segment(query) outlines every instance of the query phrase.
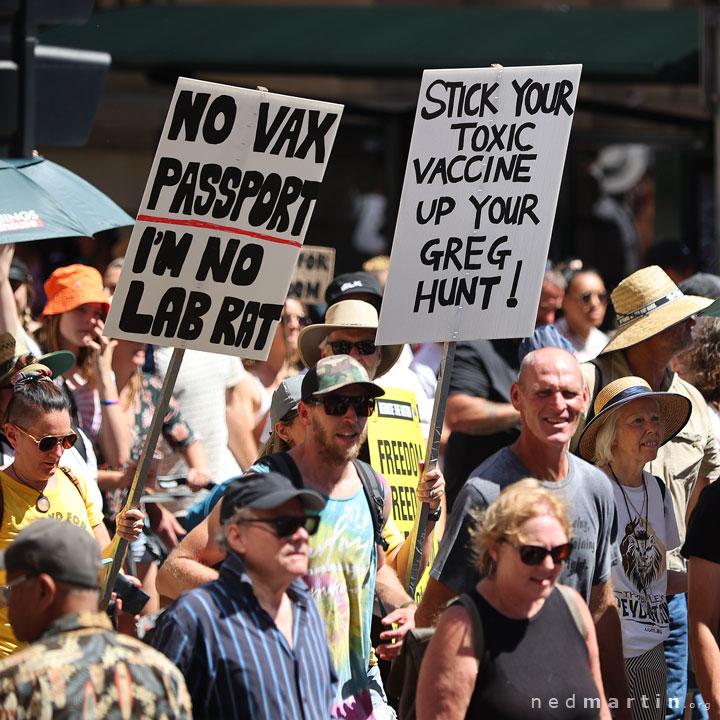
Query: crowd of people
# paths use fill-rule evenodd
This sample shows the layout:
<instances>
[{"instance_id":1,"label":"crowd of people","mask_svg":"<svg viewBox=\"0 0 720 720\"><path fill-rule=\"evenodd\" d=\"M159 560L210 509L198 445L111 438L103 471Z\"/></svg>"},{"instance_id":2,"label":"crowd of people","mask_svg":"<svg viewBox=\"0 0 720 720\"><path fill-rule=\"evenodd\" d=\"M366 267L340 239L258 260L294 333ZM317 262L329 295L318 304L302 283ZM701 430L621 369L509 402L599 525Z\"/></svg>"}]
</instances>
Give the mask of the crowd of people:
<instances>
[{"instance_id":1,"label":"crowd of people","mask_svg":"<svg viewBox=\"0 0 720 720\"><path fill-rule=\"evenodd\" d=\"M423 437L430 435L441 345L375 345L388 258L376 258L362 271L340 275L328 287L322 308L288 298L265 362L187 350L178 374L140 509L126 507L172 350L104 336L103 326L123 264L120 257L101 271L83 263L58 267L44 280L44 304L37 318L27 309L31 272L7 244L0 247L0 405L4 414L0 446L0 714L16 717L101 716L187 718L397 718L397 701L385 691L388 666L402 654L409 631L435 628L419 669L414 717L425 718L720 718L720 540L717 522L720 420L717 360L720 320L705 312L720 294L720 278L701 273L679 286L658 265L638 269L608 293L600 273L576 260L546 269L533 337L457 342L438 466L417 468L416 500L429 506L422 546L397 529L391 486L371 462L366 433L378 399L394 388L412 392ZM98 607L100 592L117 536L129 542L121 574L144 593L140 616L124 612L121 586L109 609ZM410 594L400 578L414 553L430 576L421 594Z\"/></svg>"}]
</instances>

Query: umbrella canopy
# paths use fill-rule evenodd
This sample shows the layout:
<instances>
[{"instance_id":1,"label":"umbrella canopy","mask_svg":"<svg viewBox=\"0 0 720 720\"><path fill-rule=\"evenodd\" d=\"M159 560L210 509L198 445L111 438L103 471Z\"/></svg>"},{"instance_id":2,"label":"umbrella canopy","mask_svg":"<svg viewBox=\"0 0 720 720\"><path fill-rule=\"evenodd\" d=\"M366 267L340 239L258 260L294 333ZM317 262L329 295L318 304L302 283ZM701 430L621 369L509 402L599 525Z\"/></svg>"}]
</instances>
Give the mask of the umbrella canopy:
<instances>
[{"instance_id":1,"label":"umbrella canopy","mask_svg":"<svg viewBox=\"0 0 720 720\"><path fill-rule=\"evenodd\" d=\"M135 221L108 197L83 179L59 165L40 157L28 159L0 159L0 244L66 237L91 236L100 231L132 225Z\"/></svg>"}]
</instances>

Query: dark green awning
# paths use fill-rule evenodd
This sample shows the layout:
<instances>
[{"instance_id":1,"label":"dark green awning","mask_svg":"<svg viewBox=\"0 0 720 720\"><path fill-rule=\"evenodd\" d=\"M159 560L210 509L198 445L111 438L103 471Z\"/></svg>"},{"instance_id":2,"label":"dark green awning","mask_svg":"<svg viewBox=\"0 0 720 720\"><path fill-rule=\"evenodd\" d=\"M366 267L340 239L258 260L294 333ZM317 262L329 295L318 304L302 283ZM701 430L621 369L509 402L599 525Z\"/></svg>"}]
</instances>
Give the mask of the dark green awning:
<instances>
[{"instance_id":1,"label":"dark green awning","mask_svg":"<svg viewBox=\"0 0 720 720\"><path fill-rule=\"evenodd\" d=\"M699 70L700 11L695 9L647 10L603 9L494 9L474 7L373 7L186 5L149 5L95 12L86 26L52 28L40 34L43 43L111 52L114 68L183 74L224 71L341 74L396 77L419 76L424 68L475 67L497 62L507 66L582 63L584 81L697 83Z\"/></svg>"}]
</instances>

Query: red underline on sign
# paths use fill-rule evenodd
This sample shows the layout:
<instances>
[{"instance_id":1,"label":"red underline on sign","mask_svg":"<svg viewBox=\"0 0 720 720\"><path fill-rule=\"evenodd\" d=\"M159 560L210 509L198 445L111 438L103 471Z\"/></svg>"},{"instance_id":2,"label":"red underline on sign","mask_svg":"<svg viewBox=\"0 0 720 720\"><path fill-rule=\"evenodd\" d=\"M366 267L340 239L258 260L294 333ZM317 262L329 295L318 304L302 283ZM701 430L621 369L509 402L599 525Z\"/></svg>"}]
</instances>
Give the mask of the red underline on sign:
<instances>
[{"instance_id":1,"label":"red underline on sign","mask_svg":"<svg viewBox=\"0 0 720 720\"><path fill-rule=\"evenodd\" d=\"M138 215L137 221L176 225L194 227L235 233L275 243L289 245L300 248L303 244L301 242L289 240L253 232L239 228L215 224L197 220L187 220L181 219L156 217L148 215Z\"/></svg>"}]
</instances>

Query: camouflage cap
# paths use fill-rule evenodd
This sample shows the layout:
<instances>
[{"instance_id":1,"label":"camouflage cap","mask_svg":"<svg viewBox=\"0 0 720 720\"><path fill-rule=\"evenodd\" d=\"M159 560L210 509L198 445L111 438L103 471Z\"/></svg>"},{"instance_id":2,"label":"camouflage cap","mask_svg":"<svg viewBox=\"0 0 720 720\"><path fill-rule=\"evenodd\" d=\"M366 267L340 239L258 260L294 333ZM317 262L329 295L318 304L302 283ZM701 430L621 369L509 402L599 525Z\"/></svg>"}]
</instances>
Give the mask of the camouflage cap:
<instances>
[{"instance_id":1,"label":"camouflage cap","mask_svg":"<svg viewBox=\"0 0 720 720\"><path fill-rule=\"evenodd\" d=\"M363 365L349 355L334 355L319 360L306 374L303 379L301 393L302 400L306 400L311 397L321 395L352 385L360 385L367 390L369 397L377 397L384 394L384 390L378 385L369 381L367 373Z\"/></svg>"}]
</instances>

